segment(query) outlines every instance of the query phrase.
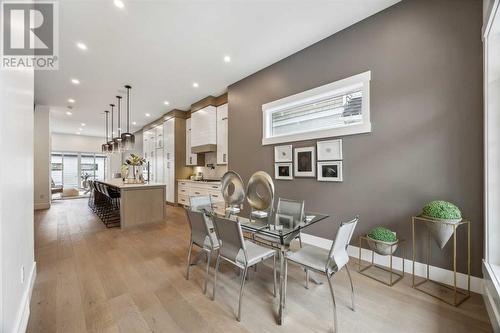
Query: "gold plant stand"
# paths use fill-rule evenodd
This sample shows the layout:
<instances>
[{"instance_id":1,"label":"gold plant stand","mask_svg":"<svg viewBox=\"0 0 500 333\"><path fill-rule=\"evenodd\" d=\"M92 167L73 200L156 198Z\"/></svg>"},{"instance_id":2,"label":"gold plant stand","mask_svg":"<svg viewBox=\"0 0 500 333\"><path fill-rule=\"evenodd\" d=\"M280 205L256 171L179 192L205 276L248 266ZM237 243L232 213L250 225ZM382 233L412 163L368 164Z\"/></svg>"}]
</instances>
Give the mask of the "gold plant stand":
<instances>
[{"instance_id":1,"label":"gold plant stand","mask_svg":"<svg viewBox=\"0 0 500 333\"><path fill-rule=\"evenodd\" d=\"M470 297L471 265L470 252L470 221L464 219L457 223L453 223L426 218L422 216L412 216L412 257L413 263L412 270L412 287L422 292L453 306L458 306ZM431 251L431 233L429 229L427 232L427 243L426 266L426 278L422 281L415 283L415 256L416 252L415 231L415 222L430 223L443 223L453 227L453 287L433 280L429 278ZM457 228L462 225L467 225L467 289L465 292L457 287ZM437 285L453 291L453 302L450 301L443 297L441 297L419 287L428 282L433 283Z\"/></svg>"},{"instance_id":2,"label":"gold plant stand","mask_svg":"<svg viewBox=\"0 0 500 333\"><path fill-rule=\"evenodd\" d=\"M370 241L377 243L385 243L370 238L370 239L366 236L359 236L359 247L358 270L359 273L372 279L391 287L396 283L401 280L404 276L404 268L405 264L404 262L406 255L406 248L405 250L406 241L402 239L398 240L395 244L390 245L391 249L389 256L390 256L389 265L389 269L381 266L374 263L374 255L375 251L371 248L371 264L370 264L362 268L361 261L362 243L363 239L368 245L369 240ZM402 253L403 255L401 259L402 263L402 273L400 274L394 271L393 266L393 251L393 246L397 246L402 249ZM389 282L386 281L371 275L366 272L365 271L373 267L389 273ZM394 276L398 277L394 280L393 278Z\"/></svg>"}]
</instances>

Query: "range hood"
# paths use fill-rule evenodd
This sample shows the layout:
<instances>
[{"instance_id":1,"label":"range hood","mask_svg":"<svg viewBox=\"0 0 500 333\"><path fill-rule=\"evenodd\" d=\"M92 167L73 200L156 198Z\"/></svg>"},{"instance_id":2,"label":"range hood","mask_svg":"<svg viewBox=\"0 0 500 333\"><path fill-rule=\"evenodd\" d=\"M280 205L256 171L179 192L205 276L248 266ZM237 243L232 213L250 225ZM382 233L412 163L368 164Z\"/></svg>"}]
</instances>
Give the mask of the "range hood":
<instances>
[{"instance_id":1,"label":"range hood","mask_svg":"<svg viewBox=\"0 0 500 333\"><path fill-rule=\"evenodd\" d=\"M206 145L195 146L191 147L191 152L196 154L201 153L216 152L217 150L217 145L215 144L204 144Z\"/></svg>"}]
</instances>

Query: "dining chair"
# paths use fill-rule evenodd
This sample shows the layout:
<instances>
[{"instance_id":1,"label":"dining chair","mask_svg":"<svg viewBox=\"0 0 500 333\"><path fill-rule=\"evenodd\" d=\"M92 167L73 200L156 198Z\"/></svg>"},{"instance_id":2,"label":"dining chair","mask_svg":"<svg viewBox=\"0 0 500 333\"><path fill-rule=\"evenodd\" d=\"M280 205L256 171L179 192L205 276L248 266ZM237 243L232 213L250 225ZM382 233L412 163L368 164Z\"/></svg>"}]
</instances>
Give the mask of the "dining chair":
<instances>
[{"instance_id":1,"label":"dining chair","mask_svg":"<svg viewBox=\"0 0 500 333\"><path fill-rule=\"evenodd\" d=\"M337 315L334 292L332 284L332 279L335 273L345 267L350 281L351 289L351 294L352 310L355 311L354 302L354 290L352 281L348 266L349 257L347 252L347 248L359 219L357 215L355 218L348 222L341 223L334 241L329 251L315 246L306 246L295 252L290 252L286 254L285 269L285 294L286 296L287 277L288 261L294 263L308 270L311 270L326 275L333 303L334 325L334 331L338 333ZM286 301L286 297L284 297L283 303Z\"/></svg>"},{"instance_id":2,"label":"dining chair","mask_svg":"<svg viewBox=\"0 0 500 333\"><path fill-rule=\"evenodd\" d=\"M203 292L206 294L210 264L213 252L218 250L220 246L220 243L214 231L210 229L206 221L211 218L208 212L197 211L195 210L186 209L187 218L191 231L190 243L188 253L188 261L187 266L186 279L189 280L189 276L191 263L192 249L194 244L201 249L203 254L204 252L207 258Z\"/></svg>"},{"instance_id":3,"label":"dining chair","mask_svg":"<svg viewBox=\"0 0 500 333\"><path fill-rule=\"evenodd\" d=\"M275 219L274 221L275 225L284 225L289 224L287 228L293 228L297 225L303 222L305 218L305 211L304 213L305 202L302 200L294 200L279 198L275 214ZM255 234L255 240L260 241L265 241L273 244L281 242L280 241L277 236L272 236L260 234ZM295 239L299 239L299 246L302 247L302 241L300 235L300 230L291 234L285 241L286 245L290 245L291 241Z\"/></svg>"},{"instance_id":4,"label":"dining chair","mask_svg":"<svg viewBox=\"0 0 500 333\"><path fill-rule=\"evenodd\" d=\"M217 277L221 259L234 265L243 272L241 279L240 291L238 305L237 320L241 321L241 308L244 286L247 274L249 268L269 258L273 257L273 281L274 283L273 296L276 296L276 261L275 250L258 245L247 240L244 240L240 222L237 220L232 220L225 218L214 216L214 223L216 232L221 245L217 256L214 279L213 292L212 300L215 300Z\"/></svg>"},{"instance_id":5,"label":"dining chair","mask_svg":"<svg viewBox=\"0 0 500 333\"><path fill-rule=\"evenodd\" d=\"M189 197L190 203L190 209L194 211L200 211L204 209L210 212L210 213L213 212L213 205L211 199L212 198L208 195L202 196L204 195L199 195L201 196L191 196Z\"/></svg>"}]
</instances>

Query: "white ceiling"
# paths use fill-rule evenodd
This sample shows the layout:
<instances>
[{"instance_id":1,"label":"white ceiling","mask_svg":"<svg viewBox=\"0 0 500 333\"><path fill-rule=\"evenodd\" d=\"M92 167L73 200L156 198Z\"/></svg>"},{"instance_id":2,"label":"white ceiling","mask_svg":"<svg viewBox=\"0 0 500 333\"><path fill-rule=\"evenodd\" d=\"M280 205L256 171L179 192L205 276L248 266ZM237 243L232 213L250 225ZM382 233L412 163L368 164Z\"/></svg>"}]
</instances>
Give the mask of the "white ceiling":
<instances>
[{"instance_id":1,"label":"white ceiling","mask_svg":"<svg viewBox=\"0 0 500 333\"><path fill-rule=\"evenodd\" d=\"M218 95L224 92L227 86L363 19L394 4L400 0L345 0L319 1L274 0L262 1L226 0L123 1L126 6L122 9L117 8L111 0L60 0L60 24L59 71L38 71L35 75L35 100L37 104L55 106L52 116L52 131L63 133L76 133L82 122L86 124L81 135L104 136L104 112L127 83L132 85L131 97L131 121L137 121L134 131L172 108L188 109L192 103L209 95ZM73 115L66 115L67 98L75 99ZM84 42L88 48L85 52L76 47L76 42ZM233 59L228 64L222 60L226 54ZM75 86L69 81L76 77L81 83ZM194 81L200 83L198 88L191 87ZM170 102L169 107L162 104L166 100ZM144 113L151 113L148 119Z\"/></svg>"}]
</instances>

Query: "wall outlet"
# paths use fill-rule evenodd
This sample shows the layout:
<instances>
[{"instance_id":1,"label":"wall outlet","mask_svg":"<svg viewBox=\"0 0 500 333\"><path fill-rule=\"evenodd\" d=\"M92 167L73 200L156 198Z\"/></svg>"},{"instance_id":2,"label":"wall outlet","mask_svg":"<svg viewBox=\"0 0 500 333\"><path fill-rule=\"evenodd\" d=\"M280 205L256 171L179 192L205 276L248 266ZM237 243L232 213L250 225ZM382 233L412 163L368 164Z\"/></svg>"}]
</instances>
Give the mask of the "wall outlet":
<instances>
[{"instance_id":1,"label":"wall outlet","mask_svg":"<svg viewBox=\"0 0 500 333\"><path fill-rule=\"evenodd\" d=\"M22 265L21 268L21 284L24 284L25 276L24 265Z\"/></svg>"}]
</instances>

